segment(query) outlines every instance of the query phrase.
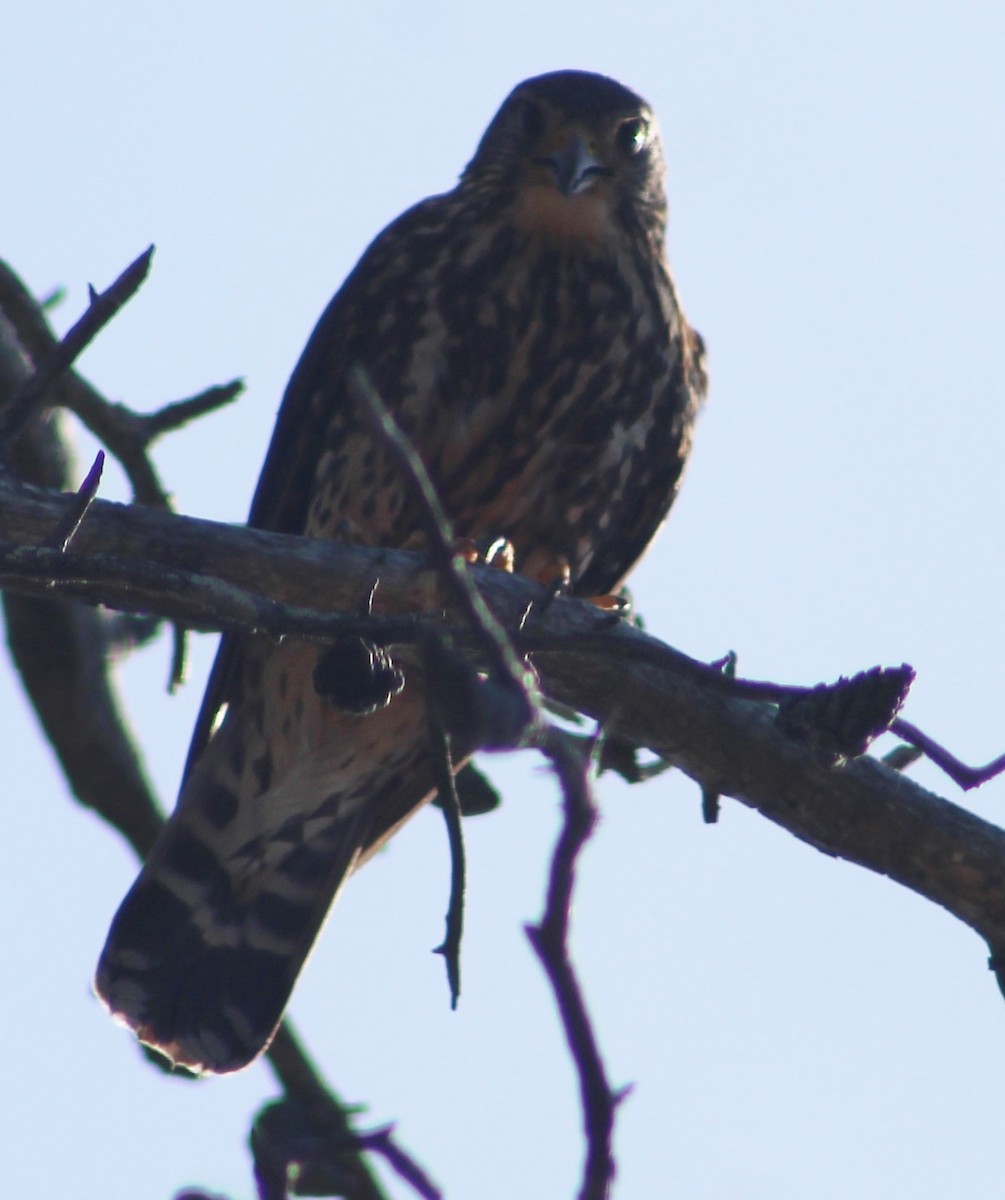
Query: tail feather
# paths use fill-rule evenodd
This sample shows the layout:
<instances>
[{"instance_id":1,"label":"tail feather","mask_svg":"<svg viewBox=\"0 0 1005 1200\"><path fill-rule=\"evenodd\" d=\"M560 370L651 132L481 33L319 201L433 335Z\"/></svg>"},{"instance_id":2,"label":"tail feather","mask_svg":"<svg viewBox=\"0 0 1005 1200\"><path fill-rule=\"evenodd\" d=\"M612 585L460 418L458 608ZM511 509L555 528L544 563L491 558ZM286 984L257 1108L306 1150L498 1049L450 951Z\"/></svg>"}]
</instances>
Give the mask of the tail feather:
<instances>
[{"instance_id":1,"label":"tail feather","mask_svg":"<svg viewBox=\"0 0 1005 1200\"><path fill-rule=\"evenodd\" d=\"M316 711L281 742L279 731L268 726L270 706L234 705L187 779L175 811L113 921L96 973L95 989L114 1016L175 1063L198 1072L225 1073L243 1068L266 1048L282 1016L293 987L345 877L432 794L432 782L421 698L408 688L386 710L366 716L347 716L306 691ZM284 659L289 691L290 653Z\"/></svg>"},{"instance_id":2,"label":"tail feather","mask_svg":"<svg viewBox=\"0 0 1005 1200\"><path fill-rule=\"evenodd\" d=\"M156 855L141 873L114 918L96 975L96 990L114 1015L136 1031L137 1036L178 1064L197 1072L225 1073L243 1068L267 1047L280 1020L292 990L340 886L358 859L365 839L359 822L334 822L310 842L291 847L271 872L259 875L251 892L181 820L165 830Z\"/></svg>"}]
</instances>

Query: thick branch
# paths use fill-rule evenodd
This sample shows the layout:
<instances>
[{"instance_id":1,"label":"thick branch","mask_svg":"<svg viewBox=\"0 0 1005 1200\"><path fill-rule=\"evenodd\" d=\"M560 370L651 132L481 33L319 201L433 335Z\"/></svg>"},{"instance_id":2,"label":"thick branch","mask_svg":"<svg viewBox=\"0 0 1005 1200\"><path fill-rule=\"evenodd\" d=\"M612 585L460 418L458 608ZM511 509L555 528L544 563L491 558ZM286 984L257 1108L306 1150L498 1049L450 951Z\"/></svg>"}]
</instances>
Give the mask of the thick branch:
<instances>
[{"instance_id":1,"label":"thick branch","mask_svg":"<svg viewBox=\"0 0 1005 1200\"><path fill-rule=\"evenodd\" d=\"M2 596L9 648L34 707L78 800L95 810L127 839L140 858L149 853L163 820L120 709L109 673L109 645L122 634L102 610L74 603L56 595L54 589L44 589L34 595L5 590ZM359 1200L381 1200L385 1196L361 1155L362 1147L354 1141L344 1110L323 1085L286 1020L268 1051L269 1062L290 1097L323 1114L328 1126L335 1129L344 1145L341 1160L354 1188L348 1194ZM29 413L9 464L22 477L54 489L73 483L69 456L56 420L42 420L37 413ZM14 394L30 377L31 364L10 322L0 312L0 398ZM58 559L72 527L84 516L97 481L93 470L81 492L56 503L63 514L50 529L49 547ZM16 491L39 496L49 494L3 477L0 488L9 483ZM0 270L0 292L6 278Z\"/></svg>"},{"instance_id":2,"label":"thick branch","mask_svg":"<svg viewBox=\"0 0 1005 1200\"><path fill-rule=\"evenodd\" d=\"M107 669L108 628L104 613L66 602L48 589L33 598L7 591L2 597L8 644L40 721L80 803L101 810L116 825L141 857L149 851L162 822L140 759L131 740L123 735L124 721ZM56 421L45 421L32 413L11 452L10 465L18 474L48 488L65 488L74 485L71 464ZM14 394L32 378L31 367L9 322L0 316L0 398ZM50 524L49 537L66 528L66 518L79 511L79 497L71 496L59 507L63 516ZM68 674L76 686L65 686Z\"/></svg>"},{"instance_id":3,"label":"thick branch","mask_svg":"<svg viewBox=\"0 0 1005 1200\"><path fill-rule=\"evenodd\" d=\"M869 757L831 768L778 729L773 706L728 695L729 680L586 603L562 598L535 616L543 588L495 569L471 569L480 591L505 629L525 629L517 644L532 651L545 694L601 721L605 729L653 749L704 786L739 800L819 849L884 874L946 908L982 935L996 953L1005 947L1005 831L935 795ZM48 596L57 590L122 607L158 613L200 627L235 625L324 638L353 621L358 632L375 635L367 619L324 616L334 610L353 614L378 580L373 613L397 618L447 609L436 574L420 556L288 537L96 501L59 568L54 551L31 582L31 558L8 552L0 562L0 586ZM8 482L0 484L0 541L41 547L71 501ZM407 620L384 632L393 640L414 641L414 626ZM463 642L465 622L447 610L455 636ZM39 582L48 572L60 582L52 589Z\"/></svg>"}]
</instances>

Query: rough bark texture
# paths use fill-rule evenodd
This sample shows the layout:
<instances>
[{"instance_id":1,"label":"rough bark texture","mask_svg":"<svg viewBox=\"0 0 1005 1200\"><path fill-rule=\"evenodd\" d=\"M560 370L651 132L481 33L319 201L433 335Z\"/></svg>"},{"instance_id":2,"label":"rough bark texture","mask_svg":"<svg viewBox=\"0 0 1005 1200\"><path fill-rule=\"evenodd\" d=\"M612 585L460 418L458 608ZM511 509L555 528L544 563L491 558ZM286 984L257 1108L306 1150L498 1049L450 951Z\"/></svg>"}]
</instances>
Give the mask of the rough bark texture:
<instances>
[{"instance_id":1,"label":"rough bark texture","mask_svg":"<svg viewBox=\"0 0 1005 1200\"><path fill-rule=\"evenodd\" d=\"M473 568L479 588L505 629L516 631L525 622L517 644L532 652L544 694L600 721L607 728L659 753L709 790L734 797L822 851L882 873L946 908L986 938L993 952L1005 945L1005 832L868 757L837 767L825 764L777 728L773 705L733 697L721 676L589 604L564 598L545 606L541 587L494 569ZM324 638L352 618L324 614L356 613L377 582L374 611L377 616L440 615L463 637L464 629L443 602L437 577L421 556L292 538L98 501L92 506L68 553L14 548L40 546L58 523L67 500L7 481L0 486L0 587L42 596L56 590L209 628L237 625ZM412 640L407 620L386 631L395 640Z\"/></svg>"}]
</instances>

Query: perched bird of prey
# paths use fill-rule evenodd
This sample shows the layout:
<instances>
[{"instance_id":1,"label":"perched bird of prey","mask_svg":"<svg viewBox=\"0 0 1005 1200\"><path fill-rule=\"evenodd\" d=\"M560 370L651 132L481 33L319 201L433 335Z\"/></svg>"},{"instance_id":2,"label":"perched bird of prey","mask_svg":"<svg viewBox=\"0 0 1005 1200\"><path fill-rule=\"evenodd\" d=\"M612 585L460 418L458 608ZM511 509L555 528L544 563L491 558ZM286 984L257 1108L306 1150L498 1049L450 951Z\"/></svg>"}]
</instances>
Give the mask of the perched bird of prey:
<instances>
[{"instance_id":1,"label":"perched bird of prey","mask_svg":"<svg viewBox=\"0 0 1005 1200\"><path fill-rule=\"evenodd\" d=\"M702 341L683 318L665 258L664 161L655 117L639 95L601 75L562 70L517 86L495 115L455 189L417 204L378 235L323 314L289 383L248 520L253 527L388 547L413 545L423 525L395 463L358 408L351 372L359 365L418 451L459 538L499 537L513 543L516 571L539 579L566 573L573 593L591 597L616 590L659 528L677 492L705 382ZM267 1046L306 958L345 877L377 849L435 790L420 669L381 668L390 680L382 707L354 712L317 682L318 644L229 633L223 637L198 721L176 810L114 920L97 970L96 989L113 1014L170 1059L195 1071L230 1072L248 1064Z\"/></svg>"}]
</instances>

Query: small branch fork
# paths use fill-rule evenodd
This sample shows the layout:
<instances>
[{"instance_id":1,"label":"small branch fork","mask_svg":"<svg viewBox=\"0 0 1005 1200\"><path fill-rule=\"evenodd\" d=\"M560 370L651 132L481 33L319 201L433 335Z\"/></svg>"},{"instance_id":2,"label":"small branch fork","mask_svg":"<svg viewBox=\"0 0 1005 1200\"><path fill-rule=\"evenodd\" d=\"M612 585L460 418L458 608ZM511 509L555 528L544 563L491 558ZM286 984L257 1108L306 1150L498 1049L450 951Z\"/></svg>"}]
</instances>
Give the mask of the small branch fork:
<instances>
[{"instance_id":1,"label":"small branch fork","mask_svg":"<svg viewBox=\"0 0 1005 1200\"><path fill-rule=\"evenodd\" d=\"M393 1138L394 1128L392 1124L364 1134L356 1135L356 1145L362 1150L379 1154L403 1181L409 1184L421 1200L442 1200L443 1194L414 1159L407 1155Z\"/></svg>"},{"instance_id":2,"label":"small branch fork","mask_svg":"<svg viewBox=\"0 0 1005 1200\"><path fill-rule=\"evenodd\" d=\"M151 414L139 414L121 405L112 405L70 369L84 349L138 291L148 275L154 249L151 244L102 294L89 287L90 307L60 341L56 339L42 310L18 276L0 260L0 309L35 369L0 409L0 471L11 464L17 442L33 415L48 403L56 402L69 409L116 456L129 480L136 502L170 511L170 501L148 454L156 438L234 400L244 388L240 380L207 389L188 399L167 404ZM173 690L184 678L186 658L184 631L176 624L168 689ZM89 475L79 493L82 504L77 524L70 527L64 550L96 491L102 465L96 464L97 476Z\"/></svg>"},{"instance_id":3,"label":"small branch fork","mask_svg":"<svg viewBox=\"0 0 1005 1200\"><path fill-rule=\"evenodd\" d=\"M103 294L90 288L90 307L45 358L0 413L0 447L14 443L30 417L44 401L50 388L137 291L147 277L154 248L150 245L119 277Z\"/></svg>"},{"instance_id":4,"label":"small branch fork","mask_svg":"<svg viewBox=\"0 0 1005 1200\"><path fill-rule=\"evenodd\" d=\"M380 1155L400 1178L409 1184L420 1200L442 1200L442 1193L424 1169L395 1139L393 1125L368 1132L354 1131L350 1110L323 1081L286 1018L281 1025L267 1053L269 1062L284 1090L285 1098L262 1109L255 1119L251 1138L259 1200L286 1200L287 1195L336 1195L358 1200L389 1200L366 1165L361 1155L371 1152Z\"/></svg>"},{"instance_id":5,"label":"small branch fork","mask_svg":"<svg viewBox=\"0 0 1005 1200\"><path fill-rule=\"evenodd\" d=\"M34 297L10 267L0 261L0 309L35 369L0 409L0 467L9 463L14 448L32 414L53 403L69 409L116 456L131 484L135 501L154 508L170 509L169 498L148 456L155 439L235 400L244 388L241 379L206 389L191 397L170 403L149 414L137 413L123 405L111 404L71 369L78 356L136 293L147 278L154 250L152 245L124 270L105 292L99 293L90 288L91 305L61 340L56 338Z\"/></svg>"}]
</instances>

